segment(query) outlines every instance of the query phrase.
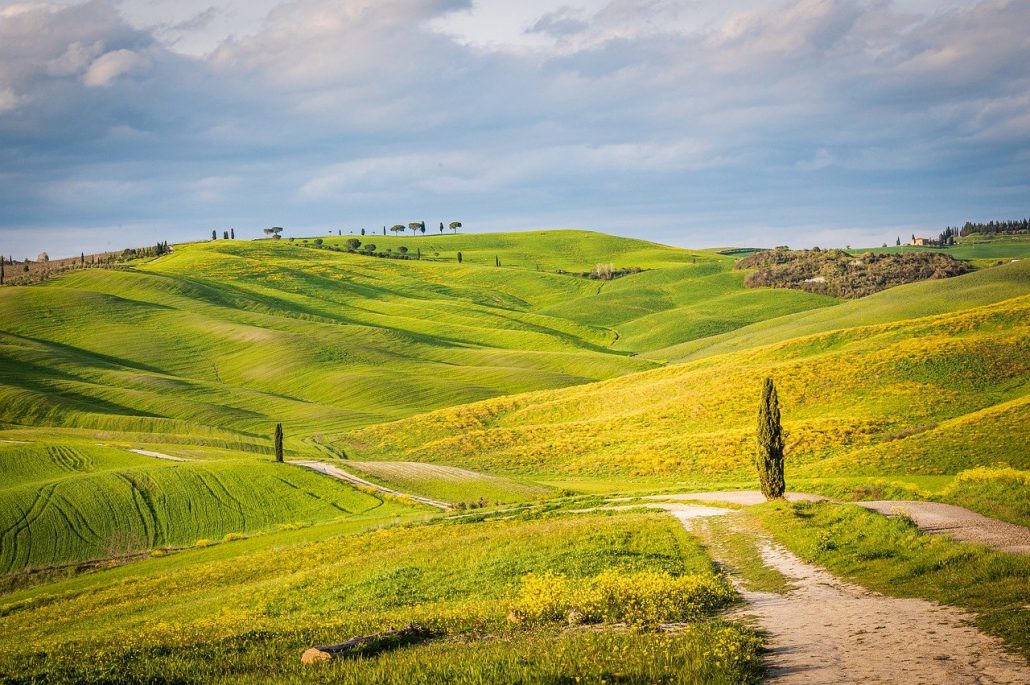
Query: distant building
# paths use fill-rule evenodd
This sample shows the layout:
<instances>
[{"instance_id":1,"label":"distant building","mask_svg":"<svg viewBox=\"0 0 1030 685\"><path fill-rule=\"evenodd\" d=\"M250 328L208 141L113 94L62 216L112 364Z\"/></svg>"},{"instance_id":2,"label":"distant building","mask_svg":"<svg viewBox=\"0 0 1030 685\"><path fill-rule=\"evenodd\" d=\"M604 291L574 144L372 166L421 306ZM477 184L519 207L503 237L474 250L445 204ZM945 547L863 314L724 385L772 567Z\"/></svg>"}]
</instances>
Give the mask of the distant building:
<instances>
[{"instance_id":1,"label":"distant building","mask_svg":"<svg viewBox=\"0 0 1030 685\"><path fill-rule=\"evenodd\" d=\"M939 240L932 238L917 237L913 236L911 243L911 245L916 246L935 246L939 245Z\"/></svg>"}]
</instances>

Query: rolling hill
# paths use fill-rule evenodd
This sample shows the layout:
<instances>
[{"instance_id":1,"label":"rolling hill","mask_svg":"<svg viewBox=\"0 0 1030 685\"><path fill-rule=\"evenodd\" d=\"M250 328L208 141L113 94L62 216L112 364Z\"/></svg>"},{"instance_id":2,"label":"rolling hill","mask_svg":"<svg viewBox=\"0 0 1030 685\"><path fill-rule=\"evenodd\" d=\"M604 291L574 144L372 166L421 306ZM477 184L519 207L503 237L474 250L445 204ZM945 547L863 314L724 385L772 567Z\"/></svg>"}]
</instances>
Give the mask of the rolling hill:
<instances>
[{"instance_id":1,"label":"rolling hill","mask_svg":"<svg viewBox=\"0 0 1030 685\"><path fill-rule=\"evenodd\" d=\"M130 552L339 516L357 516L381 503L320 475L269 463L273 424L284 423L288 456L339 456L327 436L499 396L579 385L660 367L661 363L635 353L743 326L768 317L832 305L833 299L793 292L745 289L731 257L580 231L539 233L375 238L381 247L417 246L425 259L384 259L332 250L347 239L327 238L322 250L302 241L217 241L176 246L170 255L137 262L127 269L86 269L65 273L41 285L0 288L0 438L29 444L0 443L4 541L0 571L85 561ZM467 472L456 488L455 473L436 470L418 491L451 493L455 501L508 501L550 492L547 488ZM598 262L642 269L612 281L593 280L563 272L588 272ZM50 450L64 450L85 467L25 472L23 463L48 463ZM129 449L151 450L189 461L174 462L130 454ZM385 476L409 487L411 479L395 469ZM464 263L449 255L461 249Z\"/></svg>"}]
</instances>

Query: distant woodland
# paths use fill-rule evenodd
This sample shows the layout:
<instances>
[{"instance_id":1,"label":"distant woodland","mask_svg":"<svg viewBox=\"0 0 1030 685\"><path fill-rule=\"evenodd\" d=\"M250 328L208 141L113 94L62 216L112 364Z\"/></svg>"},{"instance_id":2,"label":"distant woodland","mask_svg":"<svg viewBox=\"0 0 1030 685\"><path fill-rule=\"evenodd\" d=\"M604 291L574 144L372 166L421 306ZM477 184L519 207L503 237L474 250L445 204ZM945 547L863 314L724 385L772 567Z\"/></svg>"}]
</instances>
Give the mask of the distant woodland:
<instances>
[{"instance_id":1,"label":"distant woodland","mask_svg":"<svg viewBox=\"0 0 1030 685\"><path fill-rule=\"evenodd\" d=\"M972 271L972 267L944 253L936 252L911 252L899 254L882 254L868 253L852 255L843 250L793 250L779 248L751 255L737 262L736 269L757 269L744 280L748 287L792 288L813 293L845 298L859 298L895 286L926 279L952 277Z\"/></svg>"}]
</instances>

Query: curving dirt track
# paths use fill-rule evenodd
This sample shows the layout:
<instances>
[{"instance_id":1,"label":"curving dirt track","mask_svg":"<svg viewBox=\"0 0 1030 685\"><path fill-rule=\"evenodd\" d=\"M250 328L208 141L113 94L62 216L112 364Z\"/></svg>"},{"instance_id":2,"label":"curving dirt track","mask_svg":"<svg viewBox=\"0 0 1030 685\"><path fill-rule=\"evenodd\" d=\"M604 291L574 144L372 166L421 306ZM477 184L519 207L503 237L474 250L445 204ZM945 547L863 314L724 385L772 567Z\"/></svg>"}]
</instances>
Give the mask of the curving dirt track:
<instances>
[{"instance_id":1,"label":"curving dirt track","mask_svg":"<svg viewBox=\"0 0 1030 685\"><path fill-rule=\"evenodd\" d=\"M1005 552L1017 554L1030 554L1030 528L1000 521L954 505L921 501L861 501L849 503L890 516L899 514L909 516L916 525L927 532L945 534L958 541L980 544ZM718 491L651 496L652 499L706 502L750 506L766 502L764 496L758 491ZM818 501L828 499L814 494L787 492L786 497L789 501Z\"/></svg>"},{"instance_id":2,"label":"curving dirt track","mask_svg":"<svg viewBox=\"0 0 1030 685\"><path fill-rule=\"evenodd\" d=\"M825 571L805 563L786 550L765 543L761 550L764 563L794 580L794 588L783 594L740 590L749 606L741 613L754 619L770 636L769 683L939 683L943 684L1030 683L1030 668L1022 658L1006 652L998 639L984 634L969 624L971 617L967 612L917 599L902 599L887 597L841 581Z\"/></svg>"},{"instance_id":3,"label":"curving dirt track","mask_svg":"<svg viewBox=\"0 0 1030 685\"><path fill-rule=\"evenodd\" d=\"M763 563L792 580L792 587L783 593L749 591L737 580L735 584L748 604L732 616L754 623L768 635L770 651L767 657L768 682L795 685L862 683L993 684L1030 683L1030 667L1025 660L1006 651L999 639L986 635L971 625L971 613L919 599L904 599L888 597L842 581L826 571L806 563L788 551L765 541L758 541ZM675 515L690 531L699 518L733 513L729 510L697 505L655 504ZM719 550L715 546L709 550L726 567L727 560L719 559Z\"/></svg>"},{"instance_id":4,"label":"curving dirt track","mask_svg":"<svg viewBox=\"0 0 1030 685\"><path fill-rule=\"evenodd\" d=\"M1030 528L997 520L958 506L934 502L916 501L867 501L854 504L889 516L896 515L906 515L919 527L929 532L945 534L959 541L985 545L1006 552L1017 554L1030 554Z\"/></svg>"},{"instance_id":5,"label":"curving dirt track","mask_svg":"<svg viewBox=\"0 0 1030 685\"><path fill-rule=\"evenodd\" d=\"M302 460L291 460L286 463L311 469L331 477L362 487L367 487L386 494L406 498L426 505L448 511L452 508L451 504L437 500L401 492L368 481L346 471L333 464L318 461Z\"/></svg>"}]
</instances>

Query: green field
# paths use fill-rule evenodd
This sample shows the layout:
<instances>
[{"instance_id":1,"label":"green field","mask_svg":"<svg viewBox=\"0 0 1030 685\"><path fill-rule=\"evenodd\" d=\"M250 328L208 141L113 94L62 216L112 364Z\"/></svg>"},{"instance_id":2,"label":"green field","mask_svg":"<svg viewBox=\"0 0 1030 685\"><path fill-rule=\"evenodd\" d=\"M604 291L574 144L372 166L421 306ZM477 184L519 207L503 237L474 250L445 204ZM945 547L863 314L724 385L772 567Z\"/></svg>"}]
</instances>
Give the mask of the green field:
<instances>
[{"instance_id":1,"label":"green field","mask_svg":"<svg viewBox=\"0 0 1030 685\"><path fill-rule=\"evenodd\" d=\"M717 607L733 600L732 591L719 579L702 549L671 518L650 514L392 528L366 533L352 527L316 541L289 543L274 536L180 554L0 596L0 672L55 682L96 681L112 673L133 681L226 679L237 682L363 682L388 676L391 682L476 682L476 675L503 681L560 677L569 671L593 681L617 670L636 681L659 679L671 682L753 682L760 673L755 635L745 627L707 620ZM628 631L563 633L545 610L563 598L532 586L533 575L561 578L572 587L615 582L604 605L610 621L631 618L643 609L641 620L693 620L692 630L670 636ZM303 668L298 657L306 647L413 622L426 627L429 634L394 657L388 652L360 660L342 660L326 668ZM647 583L674 582L702 583L673 603L649 604ZM555 641L564 642L573 662L555 653L530 665L517 656ZM656 660L643 651L626 663L615 655L644 648L665 652Z\"/></svg>"},{"instance_id":2,"label":"green field","mask_svg":"<svg viewBox=\"0 0 1030 685\"><path fill-rule=\"evenodd\" d=\"M831 304L833 300L794 292L745 290L731 258L587 232L388 238L424 246L425 261L382 259L282 241L223 241L177 246L171 255L138 263L130 270L83 270L65 274L42 285L0 289L0 435L46 447L56 440L74 450L107 445L123 450L143 448L205 463L187 465L138 460L72 481L22 482L18 473L7 476L5 535L16 541L1 554L5 571L42 564L81 562L104 554L107 525L120 529L132 549L185 544L198 537L264 530L274 524L323 519L353 511L307 483L320 477L290 473L289 484L280 483L269 468L272 426L283 422L288 456L342 457L331 436L358 427L381 424L437 409L515 393L579 385L661 366L629 352L743 326L765 317ZM557 273L557 269L587 272L600 261L645 269L608 283ZM197 493L197 509L180 529L176 513L161 508L172 493ZM51 541L28 552L26 519L65 529ZM512 491L493 483L457 500L508 501ZM269 488L274 505L253 512L255 483ZM434 261L445 245L466 254L465 262ZM218 498L233 503L236 514L211 513ZM62 493L55 499L34 496L40 489ZM223 486L207 487L216 471ZM424 491L447 491L443 482ZM146 477L126 476L141 467ZM95 499L111 503L98 510Z\"/></svg>"},{"instance_id":3,"label":"green field","mask_svg":"<svg viewBox=\"0 0 1030 685\"><path fill-rule=\"evenodd\" d=\"M788 289L746 288L734 256L572 230L497 234L355 236L403 260L346 252L346 237L192 243L120 270L74 270L37 285L0 288L0 676L3 682L484 682L757 682L763 637L719 616L737 598L698 539L665 513L593 513L606 495L752 487L755 398L765 376L776 379L783 410L790 484L843 499L919 498L953 502L1018 524L1030 522L1030 356L1030 240L969 240L948 252L979 267L965 276L913 283L847 302ZM841 506L818 511L819 522L858 529L841 558L809 550L812 531L789 510L772 507L752 519L781 527L780 541L864 583L879 567L847 565L878 539L896 540L913 569L933 555L969 561L953 550ZM417 641L306 670L297 661L302 649L411 622L428 629ZM286 459L321 460L383 488L451 503L448 513L273 459L272 432L283 423ZM993 613L985 625L1015 645L1024 612L966 603ZM726 553L746 562L748 541L717 532ZM583 277L599 263L633 271L609 281ZM932 596L921 573L904 593L963 604L952 596ZM978 556L1014 578L1023 569Z\"/></svg>"}]
</instances>

